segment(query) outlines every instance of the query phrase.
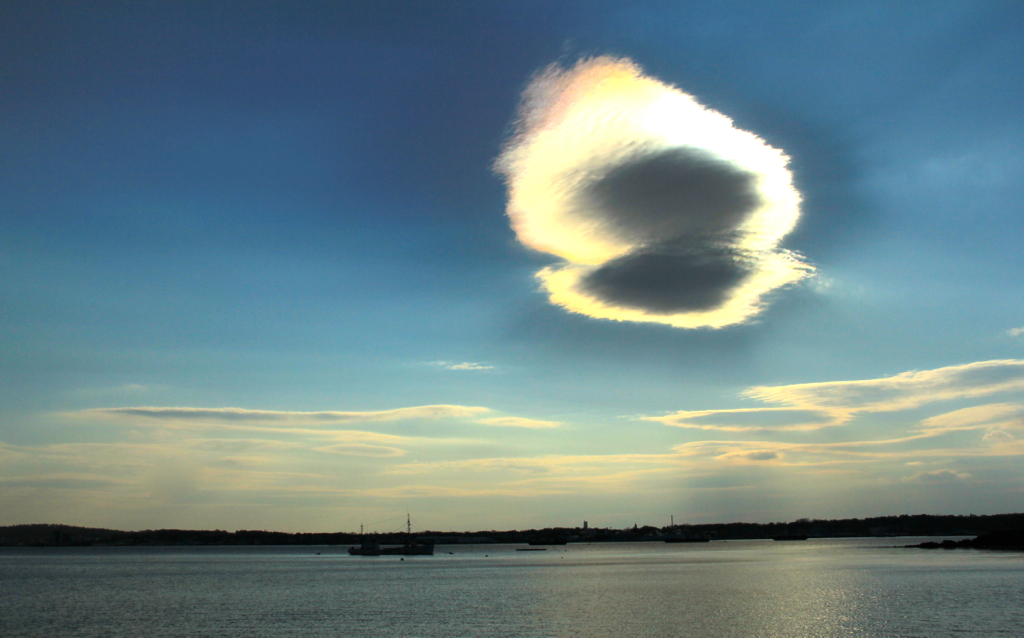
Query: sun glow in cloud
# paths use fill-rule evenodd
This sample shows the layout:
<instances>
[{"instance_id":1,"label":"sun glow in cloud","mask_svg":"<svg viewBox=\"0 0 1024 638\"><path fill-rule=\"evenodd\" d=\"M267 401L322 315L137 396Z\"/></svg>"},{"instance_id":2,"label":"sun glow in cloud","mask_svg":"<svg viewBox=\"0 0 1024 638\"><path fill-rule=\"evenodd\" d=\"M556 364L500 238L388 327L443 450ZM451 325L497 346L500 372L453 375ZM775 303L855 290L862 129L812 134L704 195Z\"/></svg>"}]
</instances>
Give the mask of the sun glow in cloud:
<instances>
[{"instance_id":1,"label":"sun glow in cloud","mask_svg":"<svg viewBox=\"0 0 1024 638\"><path fill-rule=\"evenodd\" d=\"M719 327L745 322L762 310L766 293L806 278L813 269L794 254L777 247L799 218L800 197L793 186L787 156L751 133L735 128L728 117L700 105L693 97L646 75L630 60L601 57L581 61L569 70L553 65L535 77L525 91L516 130L495 165L506 178L509 194L507 212L520 243L564 259L564 263L542 269L537 275L553 303L573 312L604 319L663 323L682 328Z\"/></svg>"}]
</instances>

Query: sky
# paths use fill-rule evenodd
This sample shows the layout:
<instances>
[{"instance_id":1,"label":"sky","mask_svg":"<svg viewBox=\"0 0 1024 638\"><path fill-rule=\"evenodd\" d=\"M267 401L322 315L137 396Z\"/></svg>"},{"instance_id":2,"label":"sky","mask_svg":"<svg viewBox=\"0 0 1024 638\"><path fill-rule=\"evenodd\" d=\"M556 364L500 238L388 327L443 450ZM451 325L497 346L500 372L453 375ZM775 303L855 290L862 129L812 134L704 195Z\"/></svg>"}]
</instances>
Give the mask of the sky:
<instances>
[{"instance_id":1,"label":"sky","mask_svg":"<svg viewBox=\"0 0 1024 638\"><path fill-rule=\"evenodd\" d=\"M248 2L7 0L0 13L0 524L55 523L123 529L185 528L306 532L399 529L409 512L417 529L460 530L730 522L895 515L1019 513L1024 505L1024 104L1024 6L1014 1L856 2L656 1Z\"/></svg>"}]
</instances>

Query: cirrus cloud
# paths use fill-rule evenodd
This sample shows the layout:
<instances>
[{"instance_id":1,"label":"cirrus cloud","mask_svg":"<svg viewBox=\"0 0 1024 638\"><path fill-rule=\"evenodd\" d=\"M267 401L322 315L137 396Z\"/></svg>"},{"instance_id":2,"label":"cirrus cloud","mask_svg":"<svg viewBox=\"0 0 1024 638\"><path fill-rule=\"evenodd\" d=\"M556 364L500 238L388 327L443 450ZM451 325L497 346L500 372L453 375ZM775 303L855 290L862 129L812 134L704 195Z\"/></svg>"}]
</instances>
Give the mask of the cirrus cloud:
<instances>
[{"instance_id":1,"label":"cirrus cloud","mask_svg":"<svg viewBox=\"0 0 1024 638\"><path fill-rule=\"evenodd\" d=\"M539 429L550 428L556 428L562 426L561 422L540 420L521 417L509 416L511 417L497 417L477 420L477 422L482 424L495 426Z\"/></svg>"},{"instance_id":2,"label":"cirrus cloud","mask_svg":"<svg viewBox=\"0 0 1024 638\"><path fill-rule=\"evenodd\" d=\"M370 445L359 443L346 443L312 448L313 450L327 453L354 456L381 457L387 457L402 456L406 454L405 450L399 448L375 445Z\"/></svg>"},{"instance_id":3,"label":"cirrus cloud","mask_svg":"<svg viewBox=\"0 0 1024 638\"><path fill-rule=\"evenodd\" d=\"M883 378L773 386L757 386L743 392L744 396L784 407L766 407L691 411L683 410L664 415L640 418L683 428L732 432L775 431L806 431L846 424L858 414L902 411L937 402L984 397L1003 392L1024 390L1024 360L992 360L920 371L914 370ZM952 413L931 417L921 422L921 429L927 431L1005 427L1021 424L1021 406L1009 402L962 409Z\"/></svg>"},{"instance_id":4,"label":"cirrus cloud","mask_svg":"<svg viewBox=\"0 0 1024 638\"><path fill-rule=\"evenodd\" d=\"M846 409L854 411L885 412L904 410L939 401L986 396L999 392L1024 389L1024 360L992 360L920 371L912 370L889 377L861 380L755 387L745 392L746 396L766 402L810 409Z\"/></svg>"},{"instance_id":5,"label":"cirrus cloud","mask_svg":"<svg viewBox=\"0 0 1024 638\"><path fill-rule=\"evenodd\" d=\"M913 475L904 480L925 483L948 483L972 478L971 473L959 472L949 469L940 469L934 471L924 472Z\"/></svg>"},{"instance_id":6,"label":"cirrus cloud","mask_svg":"<svg viewBox=\"0 0 1024 638\"><path fill-rule=\"evenodd\" d=\"M446 365L445 367L450 370L473 370L477 371L484 370L490 370L494 369L494 366L480 364L472 362L457 363L459 364Z\"/></svg>"},{"instance_id":7,"label":"cirrus cloud","mask_svg":"<svg viewBox=\"0 0 1024 638\"><path fill-rule=\"evenodd\" d=\"M280 411L256 410L228 407L220 408L168 407L134 407L100 408L81 411L75 414L86 416L141 417L155 420L174 421L205 421L239 423L318 424L366 422L382 422L416 419L461 418L471 417L491 411L484 407L452 405L428 405L377 411L348 412L336 411Z\"/></svg>"},{"instance_id":8,"label":"cirrus cloud","mask_svg":"<svg viewBox=\"0 0 1024 638\"><path fill-rule=\"evenodd\" d=\"M537 275L553 303L575 313L606 319L663 323L682 328L721 327L748 321L762 310L766 293L806 278L812 270L799 256L779 248L779 242L796 225L800 200L787 167L788 157L753 134L734 127L731 119L698 103L692 96L646 75L631 60L600 57L579 61L571 70L552 65L535 77L524 93L516 130L496 163L496 170L505 176L509 193L507 211L520 243L561 258L564 263L541 270Z\"/></svg>"}]
</instances>

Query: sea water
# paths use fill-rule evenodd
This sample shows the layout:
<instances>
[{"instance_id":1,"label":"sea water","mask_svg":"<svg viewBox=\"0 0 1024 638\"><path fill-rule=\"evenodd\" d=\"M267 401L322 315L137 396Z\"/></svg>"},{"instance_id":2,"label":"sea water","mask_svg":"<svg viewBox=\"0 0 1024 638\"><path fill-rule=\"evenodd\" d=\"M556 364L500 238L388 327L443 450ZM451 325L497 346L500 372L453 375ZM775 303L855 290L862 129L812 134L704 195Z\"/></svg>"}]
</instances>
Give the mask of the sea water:
<instances>
[{"instance_id":1,"label":"sea water","mask_svg":"<svg viewBox=\"0 0 1024 638\"><path fill-rule=\"evenodd\" d=\"M515 545L438 546L433 557L350 557L342 547L0 548L0 636L110 638L207 637L230 638L294 637L543 637L562 638L699 637L703 638L1024 636L1024 554L970 550L932 551L895 547L926 539L890 538L796 541L719 541L703 544L575 544L528 552Z\"/></svg>"}]
</instances>

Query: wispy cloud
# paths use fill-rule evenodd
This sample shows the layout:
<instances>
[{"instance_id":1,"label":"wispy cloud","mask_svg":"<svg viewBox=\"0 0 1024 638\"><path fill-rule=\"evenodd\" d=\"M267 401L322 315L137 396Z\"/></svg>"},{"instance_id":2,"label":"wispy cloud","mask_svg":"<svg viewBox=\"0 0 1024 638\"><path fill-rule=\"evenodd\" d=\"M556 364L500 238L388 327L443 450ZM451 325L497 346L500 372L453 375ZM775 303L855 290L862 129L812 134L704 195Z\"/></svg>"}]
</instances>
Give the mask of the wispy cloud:
<instances>
[{"instance_id":1,"label":"wispy cloud","mask_svg":"<svg viewBox=\"0 0 1024 638\"><path fill-rule=\"evenodd\" d=\"M918 434L898 438L875 440L846 441L833 443L800 443L763 440L737 441L695 441L674 446L673 450L679 457L699 461L703 459L727 463L749 463L785 465L790 467L832 465L842 463L858 463L891 460L900 460L917 453L919 444L927 439L934 438L937 434Z\"/></svg>"},{"instance_id":2,"label":"wispy cloud","mask_svg":"<svg viewBox=\"0 0 1024 638\"><path fill-rule=\"evenodd\" d=\"M902 411L941 401L982 397L1002 392L1024 389L1024 360L994 360L922 371L909 371L894 376L874 379L774 386L758 386L745 391L742 395L768 403L781 404L787 407L775 407L690 411L681 411L659 416L647 416L641 418L678 427L729 432L776 431L805 431L846 424L857 414ZM990 406L970 408L960 413L933 418L922 423L926 429L963 427L968 424L955 425L958 419L996 418L1003 411L1016 412L1015 404L994 404Z\"/></svg>"},{"instance_id":3,"label":"wispy cloud","mask_svg":"<svg viewBox=\"0 0 1024 638\"><path fill-rule=\"evenodd\" d=\"M1017 439L1014 435L1004 430L992 430L984 435L983 440L987 442L995 444L1008 443Z\"/></svg>"},{"instance_id":4,"label":"wispy cloud","mask_svg":"<svg viewBox=\"0 0 1024 638\"><path fill-rule=\"evenodd\" d=\"M358 443L346 443L312 448L313 450L326 453L356 456L379 457L391 457L402 456L406 454L406 450L398 448L364 444Z\"/></svg>"},{"instance_id":5,"label":"wispy cloud","mask_svg":"<svg viewBox=\"0 0 1024 638\"><path fill-rule=\"evenodd\" d=\"M1024 428L1024 405L1012 403L996 403L970 407L931 417L922 420L919 427L924 430L954 430L990 428Z\"/></svg>"},{"instance_id":6,"label":"wispy cloud","mask_svg":"<svg viewBox=\"0 0 1024 638\"><path fill-rule=\"evenodd\" d=\"M683 428L729 432L789 431L812 430L827 426L843 424L849 417L849 413L842 410L827 409L783 408L751 408L747 409L734 409L691 411L679 411L665 416L642 417L643 419Z\"/></svg>"},{"instance_id":7,"label":"wispy cloud","mask_svg":"<svg viewBox=\"0 0 1024 638\"><path fill-rule=\"evenodd\" d=\"M618 472L625 467L636 467L654 464L671 464L679 459L672 453L661 454L548 455L529 457L493 457L410 463L394 466L389 469L389 473L400 474L419 474L437 471L452 472L456 471L479 472L491 472L495 471L525 474L584 474L611 468Z\"/></svg>"},{"instance_id":8,"label":"wispy cloud","mask_svg":"<svg viewBox=\"0 0 1024 638\"><path fill-rule=\"evenodd\" d=\"M683 328L718 327L745 322L762 310L766 293L801 280L813 270L796 255L777 247L799 218L800 197L793 186L787 156L751 133L735 128L729 118L698 103L692 96L646 75L631 60L600 57L582 60L569 70L553 64L535 77L524 93L516 130L495 165L506 178L509 194L507 211L519 240L528 247L560 257L565 263L541 270L537 275L553 303L570 311L604 319L663 323Z\"/></svg>"},{"instance_id":9,"label":"wispy cloud","mask_svg":"<svg viewBox=\"0 0 1024 638\"><path fill-rule=\"evenodd\" d=\"M447 366L448 369L453 370L490 370L494 369L494 366L481 364L470 362L464 362L457 364Z\"/></svg>"},{"instance_id":10,"label":"wispy cloud","mask_svg":"<svg viewBox=\"0 0 1024 638\"><path fill-rule=\"evenodd\" d=\"M1017 337L1024 334L1024 327L1021 327L1008 330L1007 334L1012 337Z\"/></svg>"},{"instance_id":11,"label":"wispy cloud","mask_svg":"<svg viewBox=\"0 0 1024 638\"><path fill-rule=\"evenodd\" d=\"M922 371L909 371L889 377L875 379L776 386L763 386L751 388L744 395L769 403L781 404L806 409L834 409L852 411L886 412L904 410L939 401L987 396L998 392L1024 389L1024 360L992 360Z\"/></svg>"},{"instance_id":12,"label":"wispy cloud","mask_svg":"<svg viewBox=\"0 0 1024 638\"><path fill-rule=\"evenodd\" d=\"M129 407L101 408L85 410L73 414L90 417L116 417L125 418L136 417L165 421L202 421L232 423L271 424L336 424L384 422L417 419L467 418L489 412L488 408L482 407L451 405L428 405L379 411L348 412L344 411L317 411L313 412L256 410L228 407L220 408L168 407Z\"/></svg>"},{"instance_id":13,"label":"wispy cloud","mask_svg":"<svg viewBox=\"0 0 1024 638\"><path fill-rule=\"evenodd\" d=\"M971 473L959 472L949 469L940 469L938 470L918 473L906 478L905 480L914 482L927 483L948 483L966 480L972 478Z\"/></svg>"},{"instance_id":14,"label":"wispy cloud","mask_svg":"<svg viewBox=\"0 0 1024 638\"><path fill-rule=\"evenodd\" d=\"M520 417L493 417L495 418L480 419L476 421L482 424L495 426L538 429L551 428L556 428L562 425L562 422L539 420Z\"/></svg>"},{"instance_id":15,"label":"wispy cloud","mask_svg":"<svg viewBox=\"0 0 1024 638\"><path fill-rule=\"evenodd\" d=\"M495 369L495 366L482 364L474 362L467 362L455 363L447 361L434 361L433 364L437 365L449 370L466 371L483 371Z\"/></svg>"}]
</instances>

